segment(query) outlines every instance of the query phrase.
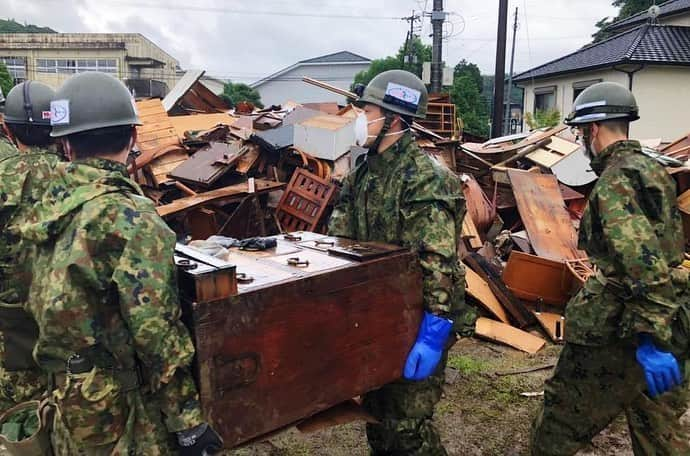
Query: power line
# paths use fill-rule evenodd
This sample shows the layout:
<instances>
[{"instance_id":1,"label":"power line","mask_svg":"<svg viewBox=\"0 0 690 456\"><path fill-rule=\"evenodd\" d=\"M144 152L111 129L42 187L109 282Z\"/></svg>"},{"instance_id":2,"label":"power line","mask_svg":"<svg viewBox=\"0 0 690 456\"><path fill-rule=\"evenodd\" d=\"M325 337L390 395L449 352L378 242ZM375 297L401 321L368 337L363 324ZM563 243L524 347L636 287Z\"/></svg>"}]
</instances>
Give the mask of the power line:
<instances>
[{"instance_id":1,"label":"power line","mask_svg":"<svg viewBox=\"0 0 690 456\"><path fill-rule=\"evenodd\" d=\"M288 11L279 11L253 10L217 7L185 6L170 4L164 4L142 3L131 1L109 0L100 0L97 5L123 6L137 8L167 10L191 12L230 14L242 15L263 16L298 17L326 19L376 20L400 20L402 17L394 16L378 16L328 13L324 14L312 13L304 13ZM52 0L38 0L40 1L52 3Z\"/></svg>"}]
</instances>

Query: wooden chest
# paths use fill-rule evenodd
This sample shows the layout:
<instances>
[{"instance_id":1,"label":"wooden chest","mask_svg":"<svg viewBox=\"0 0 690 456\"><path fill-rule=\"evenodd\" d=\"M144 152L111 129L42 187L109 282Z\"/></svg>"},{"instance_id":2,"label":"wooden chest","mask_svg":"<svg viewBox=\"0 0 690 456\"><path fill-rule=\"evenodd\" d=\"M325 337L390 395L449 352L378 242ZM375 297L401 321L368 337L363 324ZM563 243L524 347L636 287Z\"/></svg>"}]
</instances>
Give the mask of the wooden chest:
<instances>
[{"instance_id":1,"label":"wooden chest","mask_svg":"<svg viewBox=\"0 0 690 456\"><path fill-rule=\"evenodd\" d=\"M305 232L277 237L278 247L264 252L231 251L225 262L201 257L183 246L177 253L186 322L193 333L197 352L197 372L202 404L206 417L225 440L226 447L230 448L285 427L399 378L407 355L416 337L422 315L422 279L416 255L396 247L353 242ZM237 281L235 293L230 278L233 274Z\"/></svg>"}]
</instances>

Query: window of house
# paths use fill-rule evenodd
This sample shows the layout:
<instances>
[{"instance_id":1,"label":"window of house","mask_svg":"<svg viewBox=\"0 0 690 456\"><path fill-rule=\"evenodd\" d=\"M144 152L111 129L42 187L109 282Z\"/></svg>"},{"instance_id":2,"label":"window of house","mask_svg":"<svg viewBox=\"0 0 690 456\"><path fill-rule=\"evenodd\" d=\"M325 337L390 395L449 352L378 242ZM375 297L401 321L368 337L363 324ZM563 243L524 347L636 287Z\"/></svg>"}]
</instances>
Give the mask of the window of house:
<instances>
[{"instance_id":1,"label":"window of house","mask_svg":"<svg viewBox=\"0 0 690 456\"><path fill-rule=\"evenodd\" d=\"M0 57L0 62L4 64L9 72L13 79L15 84L17 84L26 80L26 63L27 59L24 57Z\"/></svg>"},{"instance_id":2,"label":"window of house","mask_svg":"<svg viewBox=\"0 0 690 456\"><path fill-rule=\"evenodd\" d=\"M534 112L541 111L548 111L556 109L556 86L551 86L549 87L541 87L535 89L535 97Z\"/></svg>"},{"instance_id":3,"label":"window of house","mask_svg":"<svg viewBox=\"0 0 690 456\"><path fill-rule=\"evenodd\" d=\"M37 59L37 70L41 73L58 73L63 74L78 73L90 71L98 71L108 73L117 73L117 59Z\"/></svg>"},{"instance_id":4,"label":"window of house","mask_svg":"<svg viewBox=\"0 0 690 456\"><path fill-rule=\"evenodd\" d=\"M590 80L577 82L573 84L573 101L587 88L592 85L602 82L602 79L596 79L594 80Z\"/></svg>"}]
</instances>

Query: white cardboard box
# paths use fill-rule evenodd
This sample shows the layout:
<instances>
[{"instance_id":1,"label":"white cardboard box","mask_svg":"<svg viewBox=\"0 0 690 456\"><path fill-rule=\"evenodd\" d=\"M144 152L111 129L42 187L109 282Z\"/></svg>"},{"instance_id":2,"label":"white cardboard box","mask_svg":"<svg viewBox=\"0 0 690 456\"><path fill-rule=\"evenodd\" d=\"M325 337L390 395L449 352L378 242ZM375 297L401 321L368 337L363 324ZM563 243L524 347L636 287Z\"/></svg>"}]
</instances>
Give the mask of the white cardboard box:
<instances>
[{"instance_id":1,"label":"white cardboard box","mask_svg":"<svg viewBox=\"0 0 690 456\"><path fill-rule=\"evenodd\" d=\"M294 126L294 147L316 158L334 161L348 152L355 143L356 139L355 132L355 120L351 118L324 114L307 120Z\"/></svg>"}]
</instances>

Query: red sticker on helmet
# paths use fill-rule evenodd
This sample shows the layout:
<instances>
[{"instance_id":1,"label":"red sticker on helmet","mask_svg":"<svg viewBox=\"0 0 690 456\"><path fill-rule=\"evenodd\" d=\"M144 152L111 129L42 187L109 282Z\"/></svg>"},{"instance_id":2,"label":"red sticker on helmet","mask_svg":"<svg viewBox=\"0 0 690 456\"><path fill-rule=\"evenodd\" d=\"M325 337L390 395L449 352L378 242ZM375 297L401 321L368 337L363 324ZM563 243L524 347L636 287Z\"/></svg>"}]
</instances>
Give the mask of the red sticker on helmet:
<instances>
[{"instance_id":1,"label":"red sticker on helmet","mask_svg":"<svg viewBox=\"0 0 690 456\"><path fill-rule=\"evenodd\" d=\"M51 112L49 111L42 111L42 120L50 120L51 118Z\"/></svg>"}]
</instances>

